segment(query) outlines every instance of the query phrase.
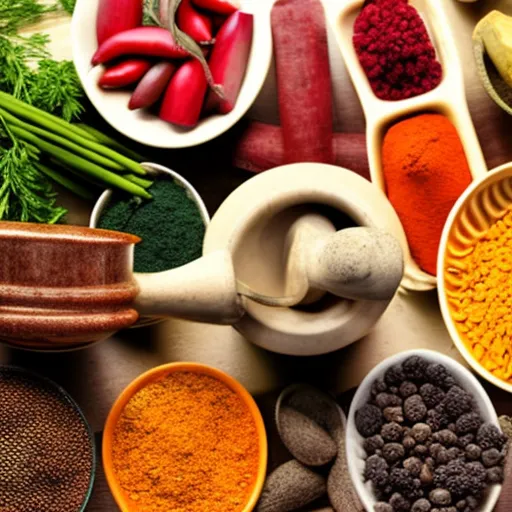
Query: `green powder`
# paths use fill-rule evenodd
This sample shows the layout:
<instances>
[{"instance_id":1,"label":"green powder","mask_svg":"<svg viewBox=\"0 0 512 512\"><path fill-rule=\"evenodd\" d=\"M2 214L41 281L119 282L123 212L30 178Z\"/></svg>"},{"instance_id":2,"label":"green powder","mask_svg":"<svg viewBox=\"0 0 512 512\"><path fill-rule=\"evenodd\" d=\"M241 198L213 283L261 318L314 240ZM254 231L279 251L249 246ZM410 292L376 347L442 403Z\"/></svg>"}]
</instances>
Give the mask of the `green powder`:
<instances>
[{"instance_id":1,"label":"green powder","mask_svg":"<svg viewBox=\"0 0 512 512\"><path fill-rule=\"evenodd\" d=\"M98 227L138 235L143 240L135 246L134 265L134 272L157 272L178 267L201 257L205 228L202 217L194 201L187 196L186 190L171 180L159 179L148 189L153 197L149 202L138 198L128 198L119 194L115 194L100 219Z\"/></svg>"}]
</instances>

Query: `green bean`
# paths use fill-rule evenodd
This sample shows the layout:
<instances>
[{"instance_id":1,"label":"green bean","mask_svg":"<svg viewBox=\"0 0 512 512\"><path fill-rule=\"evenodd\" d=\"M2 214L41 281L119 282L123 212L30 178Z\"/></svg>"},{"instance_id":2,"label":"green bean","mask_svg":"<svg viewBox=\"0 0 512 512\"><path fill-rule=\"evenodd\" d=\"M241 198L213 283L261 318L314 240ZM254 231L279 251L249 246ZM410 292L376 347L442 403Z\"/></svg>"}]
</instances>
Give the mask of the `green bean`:
<instances>
[{"instance_id":1,"label":"green bean","mask_svg":"<svg viewBox=\"0 0 512 512\"><path fill-rule=\"evenodd\" d=\"M91 139L92 135L81 129L57 117L42 111L32 106L26 104L5 93L0 92L0 107L15 115L23 118L29 121L49 130L86 148L101 154L122 165L128 170L136 174L145 175L146 171L140 164L103 145L97 141Z\"/></svg>"},{"instance_id":2,"label":"green bean","mask_svg":"<svg viewBox=\"0 0 512 512\"><path fill-rule=\"evenodd\" d=\"M153 181L145 179L135 175L131 174L127 174L122 177L146 189L150 187L153 183Z\"/></svg>"},{"instance_id":3,"label":"green bean","mask_svg":"<svg viewBox=\"0 0 512 512\"><path fill-rule=\"evenodd\" d=\"M79 127L93 136L97 139L97 141L105 145L114 149L120 153L125 155L133 160L138 161L144 160L142 156L136 152L128 148L119 142L105 134L95 129L95 128L82 123L78 123L74 125Z\"/></svg>"},{"instance_id":4,"label":"green bean","mask_svg":"<svg viewBox=\"0 0 512 512\"><path fill-rule=\"evenodd\" d=\"M83 147L53 133L20 120L11 114L0 108L0 114L6 121L8 125L12 127L14 125L23 128L28 131L58 144L86 158L91 161L115 171L121 171L126 170L122 165Z\"/></svg>"},{"instance_id":5,"label":"green bean","mask_svg":"<svg viewBox=\"0 0 512 512\"><path fill-rule=\"evenodd\" d=\"M53 169L51 169L44 165L39 163L34 163L35 167L54 181L72 192L82 198L88 200L93 200L95 197L90 190L78 183L77 183Z\"/></svg>"},{"instance_id":6,"label":"green bean","mask_svg":"<svg viewBox=\"0 0 512 512\"><path fill-rule=\"evenodd\" d=\"M122 177L107 170L66 150L51 144L41 139L24 129L13 125L10 130L19 137L33 144L46 153L74 168L102 181L107 184L118 188L137 196L148 199L152 197L145 189L127 180Z\"/></svg>"}]
</instances>

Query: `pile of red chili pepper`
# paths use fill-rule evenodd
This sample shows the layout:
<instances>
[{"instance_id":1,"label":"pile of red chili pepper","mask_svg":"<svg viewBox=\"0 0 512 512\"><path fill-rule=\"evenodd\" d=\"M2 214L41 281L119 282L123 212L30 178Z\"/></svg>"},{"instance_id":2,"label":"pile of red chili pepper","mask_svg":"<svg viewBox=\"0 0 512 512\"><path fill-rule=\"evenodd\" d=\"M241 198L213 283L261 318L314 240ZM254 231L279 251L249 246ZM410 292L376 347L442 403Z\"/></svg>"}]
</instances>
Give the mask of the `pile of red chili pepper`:
<instances>
[{"instance_id":1,"label":"pile of red chili pepper","mask_svg":"<svg viewBox=\"0 0 512 512\"><path fill-rule=\"evenodd\" d=\"M99 81L99 85L104 89L135 87L128 105L131 110L153 107L157 112L160 118L175 125L190 128L196 126L202 116L214 113L227 114L234 108L244 79L252 43L253 31L253 16L240 11L232 0L181 0L175 16L171 13L174 2L161 0L159 13L150 12L151 18L155 25L143 26L143 0L100 0L97 16L97 30L98 48L92 59L92 65L103 64L107 66ZM176 33L182 34L184 43L177 40Z\"/></svg>"},{"instance_id":2,"label":"pile of red chili pepper","mask_svg":"<svg viewBox=\"0 0 512 512\"><path fill-rule=\"evenodd\" d=\"M362 9L355 22L353 40L354 47L374 93L379 98L385 100L402 100L423 94L437 87L442 78L442 67L437 59L435 50L422 19L414 7L408 4L408 0L373 0Z\"/></svg>"}]
</instances>

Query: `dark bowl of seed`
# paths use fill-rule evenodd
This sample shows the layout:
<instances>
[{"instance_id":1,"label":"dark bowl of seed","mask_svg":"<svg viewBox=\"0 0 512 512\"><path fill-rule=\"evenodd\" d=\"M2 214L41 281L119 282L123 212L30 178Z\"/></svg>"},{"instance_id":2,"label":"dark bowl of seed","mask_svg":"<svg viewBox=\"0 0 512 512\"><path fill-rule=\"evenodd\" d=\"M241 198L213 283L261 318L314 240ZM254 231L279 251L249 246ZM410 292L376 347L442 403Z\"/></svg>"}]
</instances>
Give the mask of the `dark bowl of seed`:
<instances>
[{"instance_id":1,"label":"dark bowl of seed","mask_svg":"<svg viewBox=\"0 0 512 512\"><path fill-rule=\"evenodd\" d=\"M453 359L433 351L415 350L396 355L381 363L368 374L355 395L349 414L347 428L347 456L349 471L362 503L369 512L492 512L501 492L503 477L503 462L506 454L507 438L500 429L497 415L487 394L475 377L464 367Z\"/></svg>"},{"instance_id":2,"label":"dark bowl of seed","mask_svg":"<svg viewBox=\"0 0 512 512\"><path fill-rule=\"evenodd\" d=\"M7 512L84 512L92 490L96 464L94 440L91 430L78 406L64 390L50 380L20 368L9 366L0 366L0 510Z\"/></svg>"}]
</instances>

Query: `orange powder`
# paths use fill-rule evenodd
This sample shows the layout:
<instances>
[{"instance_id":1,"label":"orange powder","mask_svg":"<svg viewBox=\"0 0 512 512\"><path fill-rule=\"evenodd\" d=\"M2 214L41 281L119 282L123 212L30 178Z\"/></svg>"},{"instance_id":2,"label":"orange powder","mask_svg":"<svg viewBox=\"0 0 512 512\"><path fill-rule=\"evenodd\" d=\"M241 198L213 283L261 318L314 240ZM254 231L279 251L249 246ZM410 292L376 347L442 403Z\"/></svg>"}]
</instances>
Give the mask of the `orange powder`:
<instances>
[{"instance_id":1,"label":"orange powder","mask_svg":"<svg viewBox=\"0 0 512 512\"><path fill-rule=\"evenodd\" d=\"M460 138L454 126L447 117L437 114L422 114L399 122L391 127L384 137L382 153L383 170L387 194L401 221L405 231L413 258L424 271L432 275L436 275L437 254L443 228L451 208L472 180L468 164Z\"/></svg>"},{"instance_id":2,"label":"orange powder","mask_svg":"<svg viewBox=\"0 0 512 512\"><path fill-rule=\"evenodd\" d=\"M242 510L255 485L259 459L258 436L255 422L247 406L234 391L217 379L203 374L183 371L173 373L148 385L133 396L124 409L114 431L112 456L114 473L130 501L135 512L236 512Z\"/></svg>"}]
</instances>

